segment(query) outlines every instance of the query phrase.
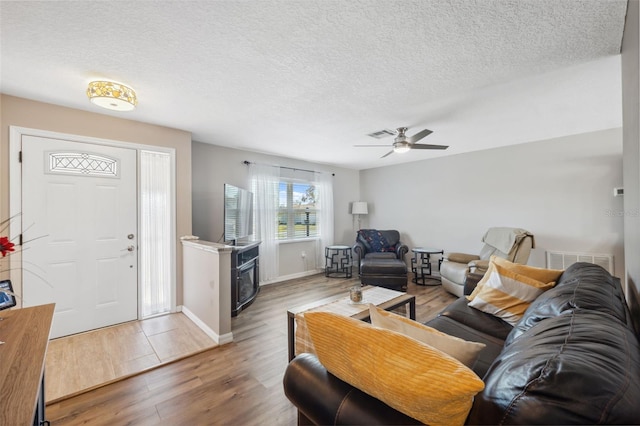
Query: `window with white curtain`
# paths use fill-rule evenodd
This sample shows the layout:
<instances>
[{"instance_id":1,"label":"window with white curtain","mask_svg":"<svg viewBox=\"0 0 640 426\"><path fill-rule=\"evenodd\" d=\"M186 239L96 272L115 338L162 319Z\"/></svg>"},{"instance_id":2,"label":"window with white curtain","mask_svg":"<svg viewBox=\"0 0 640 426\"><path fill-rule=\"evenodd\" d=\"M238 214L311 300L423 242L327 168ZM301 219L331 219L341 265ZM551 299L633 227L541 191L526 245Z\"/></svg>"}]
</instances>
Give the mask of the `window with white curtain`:
<instances>
[{"instance_id":1,"label":"window with white curtain","mask_svg":"<svg viewBox=\"0 0 640 426\"><path fill-rule=\"evenodd\" d=\"M171 170L172 162L171 155L167 153L140 150L140 198L139 255L140 265L139 269L140 281L140 305L142 318L164 313L170 312L172 308L172 278L173 274L172 253L172 187Z\"/></svg>"},{"instance_id":2,"label":"window with white curtain","mask_svg":"<svg viewBox=\"0 0 640 426\"><path fill-rule=\"evenodd\" d=\"M311 182L307 182L279 181L279 201L278 220L277 239L282 240L297 239L315 237L319 235L319 213L316 208L317 198L316 186Z\"/></svg>"},{"instance_id":3,"label":"window with white curtain","mask_svg":"<svg viewBox=\"0 0 640 426\"><path fill-rule=\"evenodd\" d=\"M261 164L250 163L251 188L254 193L254 205L255 237L261 241L260 256L260 281L267 281L278 277L279 252L278 243L284 240L293 240L311 238L316 240L316 267L323 266L324 247L333 244L334 225L333 220L333 188L332 175L328 173L315 172Z\"/></svg>"}]
</instances>

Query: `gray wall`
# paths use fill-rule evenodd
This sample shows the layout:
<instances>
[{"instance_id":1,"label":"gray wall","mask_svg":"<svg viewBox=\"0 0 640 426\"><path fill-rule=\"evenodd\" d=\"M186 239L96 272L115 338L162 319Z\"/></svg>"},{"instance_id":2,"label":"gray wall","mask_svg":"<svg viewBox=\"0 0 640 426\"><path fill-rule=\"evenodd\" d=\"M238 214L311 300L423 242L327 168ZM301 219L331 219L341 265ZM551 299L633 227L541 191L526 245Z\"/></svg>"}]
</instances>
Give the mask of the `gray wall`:
<instances>
[{"instance_id":1,"label":"gray wall","mask_svg":"<svg viewBox=\"0 0 640 426\"><path fill-rule=\"evenodd\" d=\"M355 231L349 207L351 201L358 201L359 187L358 171L233 149L197 142L192 143L193 196L193 233L204 240L217 242L221 240L223 233L223 183L229 183L246 189L250 188L248 168L242 161L254 162L334 173L334 207L335 211L334 238L335 243L353 244L355 237ZM317 271L318 265L315 264L315 244L308 241L288 242L280 244L279 257L279 275L281 279L293 278ZM306 252L306 257L302 259L301 252Z\"/></svg>"},{"instance_id":2,"label":"gray wall","mask_svg":"<svg viewBox=\"0 0 640 426\"><path fill-rule=\"evenodd\" d=\"M480 240L487 228L494 226L511 226L525 228L534 234L536 246L529 259L529 265L545 267L545 250L555 250L614 254L616 276L622 276L624 272L623 204L622 197L613 197L613 187L622 187L622 129L603 131L445 157L361 171L361 199L370 203L366 224L373 228L399 230L410 247L421 246L477 254L482 245Z\"/></svg>"},{"instance_id":3,"label":"gray wall","mask_svg":"<svg viewBox=\"0 0 640 426\"><path fill-rule=\"evenodd\" d=\"M640 8L637 0L629 0L622 47L622 58L621 62L622 72L623 107L624 171L624 211L630 214L625 215L624 227L625 231L625 244L627 293L636 296L631 298L631 307L640 323L640 309L637 305L638 294L640 290L640 236L640 218L637 213L640 208L640 109L639 102L640 98L639 83L640 76L639 57L639 22Z\"/></svg>"}]
</instances>

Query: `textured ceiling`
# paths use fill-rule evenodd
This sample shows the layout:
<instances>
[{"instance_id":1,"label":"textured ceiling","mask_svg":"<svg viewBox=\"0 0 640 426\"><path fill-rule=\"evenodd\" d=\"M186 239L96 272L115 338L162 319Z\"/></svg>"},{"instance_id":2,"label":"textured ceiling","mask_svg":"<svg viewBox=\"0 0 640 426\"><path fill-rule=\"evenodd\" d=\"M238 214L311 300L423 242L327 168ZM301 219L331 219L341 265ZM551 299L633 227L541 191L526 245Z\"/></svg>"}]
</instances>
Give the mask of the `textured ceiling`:
<instances>
[{"instance_id":1,"label":"textured ceiling","mask_svg":"<svg viewBox=\"0 0 640 426\"><path fill-rule=\"evenodd\" d=\"M300 1L250 0L246 1L0 1L0 90L7 94L191 131L196 141L359 169L381 166L621 126L620 50L627 0L433 0L399 1L381 0ZM126 114L99 109L87 100L85 92L89 80L109 79L130 85L138 92L139 108ZM408 125L410 135L426 127L434 131L423 143L451 145L447 151L412 151L379 159L391 148L354 148L354 144L392 144L393 136L378 140L365 136L370 132Z\"/></svg>"}]
</instances>

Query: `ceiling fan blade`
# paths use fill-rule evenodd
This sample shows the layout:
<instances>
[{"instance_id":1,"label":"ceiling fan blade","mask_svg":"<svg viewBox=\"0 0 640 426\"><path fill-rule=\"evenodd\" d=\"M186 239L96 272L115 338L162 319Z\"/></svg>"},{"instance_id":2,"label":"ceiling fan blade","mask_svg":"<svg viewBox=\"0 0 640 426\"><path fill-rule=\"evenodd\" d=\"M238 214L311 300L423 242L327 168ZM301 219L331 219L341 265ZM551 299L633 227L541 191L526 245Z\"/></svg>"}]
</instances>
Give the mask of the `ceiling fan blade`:
<instances>
[{"instance_id":1,"label":"ceiling fan blade","mask_svg":"<svg viewBox=\"0 0 640 426\"><path fill-rule=\"evenodd\" d=\"M421 144L412 144L414 145L410 145L410 149L422 149L439 150L443 150L448 148L448 146L442 145Z\"/></svg>"},{"instance_id":2,"label":"ceiling fan blade","mask_svg":"<svg viewBox=\"0 0 640 426\"><path fill-rule=\"evenodd\" d=\"M390 151L381 157L379 158L384 158L388 156L393 153L394 153L394 150L392 150Z\"/></svg>"},{"instance_id":3,"label":"ceiling fan blade","mask_svg":"<svg viewBox=\"0 0 640 426\"><path fill-rule=\"evenodd\" d=\"M353 145L353 147L389 147L388 143L387 145Z\"/></svg>"},{"instance_id":4,"label":"ceiling fan blade","mask_svg":"<svg viewBox=\"0 0 640 426\"><path fill-rule=\"evenodd\" d=\"M422 139L432 133L433 133L430 129L425 129L410 137L406 137L406 141L410 143L414 143Z\"/></svg>"}]
</instances>

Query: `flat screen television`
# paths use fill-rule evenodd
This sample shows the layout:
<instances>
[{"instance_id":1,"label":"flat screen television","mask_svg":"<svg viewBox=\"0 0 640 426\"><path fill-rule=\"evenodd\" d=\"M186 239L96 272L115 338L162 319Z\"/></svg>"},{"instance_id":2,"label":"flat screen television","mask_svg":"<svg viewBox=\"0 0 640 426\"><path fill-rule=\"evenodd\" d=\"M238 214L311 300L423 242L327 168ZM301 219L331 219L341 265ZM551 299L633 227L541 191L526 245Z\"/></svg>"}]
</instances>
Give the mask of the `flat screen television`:
<instances>
[{"instance_id":1,"label":"flat screen television","mask_svg":"<svg viewBox=\"0 0 640 426\"><path fill-rule=\"evenodd\" d=\"M253 193L247 190L225 183L224 186L224 240L234 246L238 240L249 237L253 234Z\"/></svg>"}]
</instances>

